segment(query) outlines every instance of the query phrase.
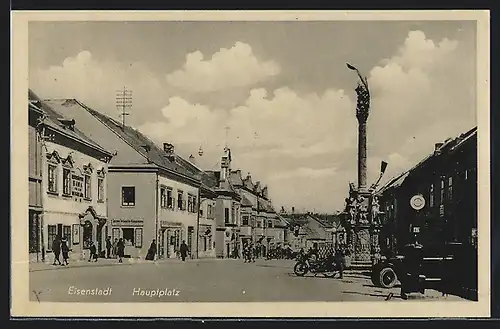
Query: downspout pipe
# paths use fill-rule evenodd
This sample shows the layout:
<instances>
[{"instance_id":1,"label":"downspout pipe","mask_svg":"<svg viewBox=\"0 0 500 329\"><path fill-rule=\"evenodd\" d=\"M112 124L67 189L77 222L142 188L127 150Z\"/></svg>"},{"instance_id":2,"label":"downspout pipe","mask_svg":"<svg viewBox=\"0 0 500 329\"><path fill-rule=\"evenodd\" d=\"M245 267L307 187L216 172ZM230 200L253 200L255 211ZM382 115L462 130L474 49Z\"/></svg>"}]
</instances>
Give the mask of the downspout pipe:
<instances>
[{"instance_id":1,"label":"downspout pipe","mask_svg":"<svg viewBox=\"0 0 500 329\"><path fill-rule=\"evenodd\" d=\"M200 222L200 214L201 200L200 189L198 193L197 208L197 212L196 237L196 257L198 260L199 256L199 248Z\"/></svg>"},{"instance_id":2,"label":"downspout pipe","mask_svg":"<svg viewBox=\"0 0 500 329\"><path fill-rule=\"evenodd\" d=\"M159 205L160 207L159 200L159 173L157 170L156 175L156 185L155 196L156 200L155 205L155 232L156 240L155 238L156 244L156 252L155 257L158 261L160 255L159 254Z\"/></svg>"}]
</instances>

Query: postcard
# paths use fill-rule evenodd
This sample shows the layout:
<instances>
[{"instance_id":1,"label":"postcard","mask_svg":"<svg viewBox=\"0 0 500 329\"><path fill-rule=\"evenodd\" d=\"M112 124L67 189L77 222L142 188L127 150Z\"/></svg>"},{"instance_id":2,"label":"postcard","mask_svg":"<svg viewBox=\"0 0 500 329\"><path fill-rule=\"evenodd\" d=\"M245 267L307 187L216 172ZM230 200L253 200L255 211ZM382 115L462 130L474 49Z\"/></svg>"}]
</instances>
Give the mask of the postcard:
<instances>
[{"instance_id":1,"label":"postcard","mask_svg":"<svg viewBox=\"0 0 500 329\"><path fill-rule=\"evenodd\" d=\"M12 315L28 317L117 317L487 317L490 311L489 11L229 11L13 12L12 71Z\"/></svg>"}]
</instances>

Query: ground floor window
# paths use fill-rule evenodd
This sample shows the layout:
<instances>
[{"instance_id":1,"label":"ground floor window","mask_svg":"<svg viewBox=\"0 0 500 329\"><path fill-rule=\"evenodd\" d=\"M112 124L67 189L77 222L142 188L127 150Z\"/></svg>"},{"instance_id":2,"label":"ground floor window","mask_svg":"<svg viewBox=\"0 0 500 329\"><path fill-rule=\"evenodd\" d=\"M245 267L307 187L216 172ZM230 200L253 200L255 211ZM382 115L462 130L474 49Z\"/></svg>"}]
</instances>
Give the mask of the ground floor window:
<instances>
[{"instance_id":1,"label":"ground floor window","mask_svg":"<svg viewBox=\"0 0 500 329\"><path fill-rule=\"evenodd\" d=\"M39 219L39 215L33 212L30 212L29 217L29 252L31 253L35 253L40 251L40 247L39 230L40 226Z\"/></svg>"},{"instance_id":2,"label":"ground floor window","mask_svg":"<svg viewBox=\"0 0 500 329\"><path fill-rule=\"evenodd\" d=\"M125 245L134 246L135 244L134 228L123 228L122 230L123 234L123 238Z\"/></svg>"},{"instance_id":3,"label":"ground floor window","mask_svg":"<svg viewBox=\"0 0 500 329\"><path fill-rule=\"evenodd\" d=\"M71 248L72 242L72 237L71 226L67 225L65 225L64 224L63 229L62 237L67 239L68 243L67 243L70 248Z\"/></svg>"},{"instance_id":4,"label":"ground floor window","mask_svg":"<svg viewBox=\"0 0 500 329\"><path fill-rule=\"evenodd\" d=\"M55 225L48 225L47 229L48 243L48 250L52 250L52 244L55 239L56 239L57 233L57 226Z\"/></svg>"}]
</instances>

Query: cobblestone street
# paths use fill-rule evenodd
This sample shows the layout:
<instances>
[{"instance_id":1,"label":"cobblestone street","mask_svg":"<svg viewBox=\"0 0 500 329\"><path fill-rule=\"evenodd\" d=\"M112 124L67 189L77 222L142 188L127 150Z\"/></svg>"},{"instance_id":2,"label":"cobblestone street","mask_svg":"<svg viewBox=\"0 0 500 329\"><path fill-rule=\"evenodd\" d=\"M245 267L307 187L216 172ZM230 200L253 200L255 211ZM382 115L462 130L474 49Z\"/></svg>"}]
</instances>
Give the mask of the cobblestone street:
<instances>
[{"instance_id":1,"label":"cobblestone street","mask_svg":"<svg viewBox=\"0 0 500 329\"><path fill-rule=\"evenodd\" d=\"M284 301L385 301L390 292L394 294L390 301L401 301L398 288L384 289L373 287L368 277L360 273L349 272L345 274L344 279L307 276L298 278L293 272L294 261L276 260L269 261L258 260L254 263L245 263L241 260L223 259L188 260L185 264L177 260L161 261L157 263L133 260L127 260L122 265L113 260L101 260L97 263L79 262L71 264L67 267L54 266L46 264L33 264L30 268L30 301L73 302L258 302L267 301L271 302ZM410 298L429 300L441 299L452 300L463 300L454 296L443 297L437 291L427 290L425 296L417 295ZM79 289L90 290L90 295L76 294ZM104 295L98 295L98 290L110 292ZM97 291L92 295L93 288Z\"/></svg>"}]
</instances>

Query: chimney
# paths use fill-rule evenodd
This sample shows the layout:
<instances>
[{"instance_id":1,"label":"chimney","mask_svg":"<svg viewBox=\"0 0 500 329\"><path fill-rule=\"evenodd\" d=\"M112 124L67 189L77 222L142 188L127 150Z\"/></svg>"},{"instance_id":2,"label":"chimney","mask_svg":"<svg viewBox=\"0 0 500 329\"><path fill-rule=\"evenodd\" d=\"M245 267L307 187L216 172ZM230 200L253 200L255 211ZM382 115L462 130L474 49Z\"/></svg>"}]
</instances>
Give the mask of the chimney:
<instances>
[{"instance_id":1,"label":"chimney","mask_svg":"<svg viewBox=\"0 0 500 329\"><path fill-rule=\"evenodd\" d=\"M174 146L173 144L169 143L163 143L163 147L164 151L165 152L168 159L172 161L175 159Z\"/></svg>"},{"instance_id":2,"label":"chimney","mask_svg":"<svg viewBox=\"0 0 500 329\"><path fill-rule=\"evenodd\" d=\"M292 205L292 209L291 210L293 215L295 213L295 209Z\"/></svg>"},{"instance_id":3,"label":"chimney","mask_svg":"<svg viewBox=\"0 0 500 329\"><path fill-rule=\"evenodd\" d=\"M194 164L195 164L195 157L191 154L189 157L189 161Z\"/></svg>"},{"instance_id":4,"label":"chimney","mask_svg":"<svg viewBox=\"0 0 500 329\"><path fill-rule=\"evenodd\" d=\"M435 152L439 150L439 148L440 148L442 147L444 143L440 142L441 143L435 143L435 148L434 150Z\"/></svg>"}]
</instances>

